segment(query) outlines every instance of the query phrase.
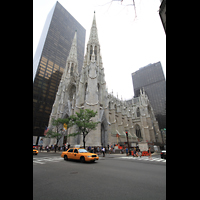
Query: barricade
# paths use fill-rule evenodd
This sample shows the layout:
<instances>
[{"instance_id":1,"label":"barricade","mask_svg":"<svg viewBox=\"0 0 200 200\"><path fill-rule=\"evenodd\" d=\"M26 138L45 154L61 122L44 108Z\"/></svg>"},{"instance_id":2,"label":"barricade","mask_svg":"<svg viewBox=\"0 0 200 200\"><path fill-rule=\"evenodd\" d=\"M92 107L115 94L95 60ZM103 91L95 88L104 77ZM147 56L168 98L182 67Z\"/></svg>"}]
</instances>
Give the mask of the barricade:
<instances>
[{"instance_id":1,"label":"barricade","mask_svg":"<svg viewBox=\"0 0 200 200\"><path fill-rule=\"evenodd\" d=\"M143 151L141 156L149 156L149 155L148 151Z\"/></svg>"}]
</instances>

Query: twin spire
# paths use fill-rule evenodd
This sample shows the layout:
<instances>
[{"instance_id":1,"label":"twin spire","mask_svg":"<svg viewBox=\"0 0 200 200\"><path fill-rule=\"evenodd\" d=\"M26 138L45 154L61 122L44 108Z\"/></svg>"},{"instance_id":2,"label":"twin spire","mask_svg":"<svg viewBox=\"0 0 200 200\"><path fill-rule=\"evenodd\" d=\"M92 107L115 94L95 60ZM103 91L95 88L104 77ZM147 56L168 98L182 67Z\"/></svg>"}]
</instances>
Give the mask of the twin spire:
<instances>
[{"instance_id":1,"label":"twin spire","mask_svg":"<svg viewBox=\"0 0 200 200\"><path fill-rule=\"evenodd\" d=\"M77 31L76 29L75 33L71 48L69 53L68 60L77 61Z\"/></svg>"},{"instance_id":2,"label":"twin spire","mask_svg":"<svg viewBox=\"0 0 200 200\"><path fill-rule=\"evenodd\" d=\"M68 73L73 71L74 72L78 73L78 68L77 51L77 31L76 29L75 34L72 43L70 51L66 62L66 66L65 70L66 72L62 75L66 76L68 71ZM99 44L97 29L96 22L95 12L94 10L94 15L89 39L88 44L92 45L97 44ZM91 62L95 62L95 59L94 48L92 54L91 58ZM75 64L72 64L73 63Z\"/></svg>"},{"instance_id":3,"label":"twin spire","mask_svg":"<svg viewBox=\"0 0 200 200\"><path fill-rule=\"evenodd\" d=\"M94 15L91 29L90 34L90 35L89 39L88 44L91 43L89 44L94 43L98 43L99 45L98 35L96 23L95 11L94 10Z\"/></svg>"}]
</instances>

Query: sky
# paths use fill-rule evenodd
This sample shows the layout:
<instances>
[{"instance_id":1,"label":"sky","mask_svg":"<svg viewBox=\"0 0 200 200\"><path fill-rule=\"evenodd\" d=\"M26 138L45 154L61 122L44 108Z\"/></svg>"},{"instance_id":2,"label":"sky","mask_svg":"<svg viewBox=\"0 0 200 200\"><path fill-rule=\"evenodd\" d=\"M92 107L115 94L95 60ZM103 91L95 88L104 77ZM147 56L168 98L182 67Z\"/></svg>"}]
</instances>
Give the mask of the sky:
<instances>
[{"instance_id":1,"label":"sky","mask_svg":"<svg viewBox=\"0 0 200 200\"><path fill-rule=\"evenodd\" d=\"M132 73L151 63L161 62L165 78L166 78L166 35L160 19L159 12L160 0L135 0L135 10L133 4L133 0L106 0L59 0L58 2L86 29L85 48L88 41L93 18L95 11L98 34L100 44L105 76L106 84L109 93L113 91L113 95L126 100L131 99L134 95L132 80ZM55 4L57 0L33 0L33 58L48 14L48 13Z\"/></svg>"}]
</instances>

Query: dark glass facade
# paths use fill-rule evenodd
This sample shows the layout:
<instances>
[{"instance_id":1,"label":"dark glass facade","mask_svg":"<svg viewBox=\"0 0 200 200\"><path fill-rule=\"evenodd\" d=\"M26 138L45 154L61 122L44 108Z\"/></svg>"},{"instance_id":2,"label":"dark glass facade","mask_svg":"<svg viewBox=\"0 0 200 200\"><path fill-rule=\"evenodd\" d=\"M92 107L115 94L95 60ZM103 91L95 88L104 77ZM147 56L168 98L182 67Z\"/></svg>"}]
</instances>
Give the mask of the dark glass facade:
<instances>
[{"instance_id":1,"label":"dark glass facade","mask_svg":"<svg viewBox=\"0 0 200 200\"><path fill-rule=\"evenodd\" d=\"M157 63L151 64L139 69L139 70L133 73L132 72L132 77L134 92L135 97L138 97L140 94L140 89L144 88L145 91L153 108L155 116L159 124L159 128L161 129L166 128L166 82L162 68L161 64L162 63L158 62Z\"/></svg>"},{"instance_id":2,"label":"dark glass facade","mask_svg":"<svg viewBox=\"0 0 200 200\"><path fill-rule=\"evenodd\" d=\"M77 48L78 68L79 74L83 65L85 42L85 37L86 31L72 15L57 1L55 5L52 9L47 17L41 37L34 57L33 64L33 136L43 136L45 128L48 124L49 118L61 77L64 70L74 36L76 29L77 31Z\"/></svg>"}]
</instances>

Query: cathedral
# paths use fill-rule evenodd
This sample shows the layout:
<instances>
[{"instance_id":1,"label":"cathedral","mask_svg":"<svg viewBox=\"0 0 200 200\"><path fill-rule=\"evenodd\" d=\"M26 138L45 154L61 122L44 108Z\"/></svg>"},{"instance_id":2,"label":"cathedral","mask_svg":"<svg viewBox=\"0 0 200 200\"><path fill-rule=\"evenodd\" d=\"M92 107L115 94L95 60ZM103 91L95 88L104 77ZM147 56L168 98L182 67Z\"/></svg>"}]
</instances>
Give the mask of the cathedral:
<instances>
[{"instance_id":1,"label":"cathedral","mask_svg":"<svg viewBox=\"0 0 200 200\"><path fill-rule=\"evenodd\" d=\"M106 146L112 144L123 144L127 142L126 131L128 132L129 143L148 142L156 142L161 143L162 141L161 135L158 124L155 118L153 110L143 88L140 89L140 96L127 101L120 100L119 98L114 96L113 93L108 93L106 85L104 70L101 53L100 43L99 42L95 14L94 16L90 33L89 40L87 44L85 56L81 74L78 73L77 48L77 33L75 33L70 52L66 62L66 66L63 73L49 119L48 127L52 130L52 119L65 118L73 114L75 115L81 109L90 109L97 112L97 114L92 120L99 123L96 129L90 132L86 137L86 146ZM77 145L83 145L82 136L79 135L75 137L69 137L67 142L72 146ZM65 134L73 133L77 130L75 126L68 129ZM63 137L58 144L62 146L64 141ZM50 144L56 143L52 138Z\"/></svg>"}]
</instances>

